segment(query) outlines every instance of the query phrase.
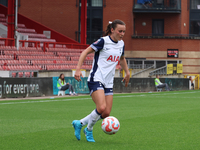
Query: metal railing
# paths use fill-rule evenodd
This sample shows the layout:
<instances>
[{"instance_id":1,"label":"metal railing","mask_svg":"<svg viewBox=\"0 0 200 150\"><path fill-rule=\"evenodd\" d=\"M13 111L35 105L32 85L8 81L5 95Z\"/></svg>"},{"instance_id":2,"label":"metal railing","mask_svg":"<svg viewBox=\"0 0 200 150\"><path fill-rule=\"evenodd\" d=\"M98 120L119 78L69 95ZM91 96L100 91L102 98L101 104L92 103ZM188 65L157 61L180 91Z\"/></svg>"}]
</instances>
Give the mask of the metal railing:
<instances>
[{"instance_id":1,"label":"metal railing","mask_svg":"<svg viewBox=\"0 0 200 150\"><path fill-rule=\"evenodd\" d=\"M19 40L19 46L22 47L34 47L38 48L39 47L43 47L44 53L47 47L48 49L49 47L54 48L69 48L80 49L84 49L88 47L89 46L85 44L71 43L55 42L45 42L35 41L31 41Z\"/></svg>"},{"instance_id":2,"label":"metal railing","mask_svg":"<svg viewBox=\"0 0 200 150\"><path fill-rule=\"evenodd\" d=\"M144 34L137 33L137 34L132 35L132 37L141 37L139 36L144 37L146 36L151 37L155 37L153 36L158 37L162 37L160 38L164 37L179 38L199 38L200 40L200 35L198 34L167 34L157 35L152 33L148 33Z\"/></svg>"},{"instance_id":3,"label":"metal railing","mask_svg":"<svg viewBox=\"0 0 200 150\"><path fill-rule=\"evenodd\" d=\"M146 69L152 66L152 64L129 64L128 68L129 67L131 69Z\"/></svg>"},{"instance_id":4,"label":"metal railing","mask_svg":"<svg viewBox=\"0 0 200 150\"><path fill-rule=\"evenodd\" d=\"M164 12L175 11L180 12L181 10L181 0L134 0L134 4L133 11L147 11L145 12L151 11Z\"/></svg>"},{"instance_id":5,"label":"metal railing","mask_svg":"<svg viewBox=\"0 0 200 150\"><path fill-rule=\"evenodd\" d=\"M145 69L140 71L133 74L132 73L132 77L139 74L144 72L150 69L155 67L156 66L152 65L151 66Z\"/></svg>"},{"instance_id":6,"label":"metal railing","mask_svg":"<svg viewBox=\"0 0 200 150\"><path fill-rule=\"evenodd\" d=\"M167 73L167 66L162 66L164 67L161 67L150 72L149 75L149 76L160 75L166 75Z\"/></svg>"},{"instance_id":7,"label":"metal railing","mask_svg":"<svg viewBox=\"0 0 200 150\"><path fill-rule=\"evenodd\" d=\"M0 38L0 46L15 46L15 39L13 38Z\"/></svg>"}]
</instances>

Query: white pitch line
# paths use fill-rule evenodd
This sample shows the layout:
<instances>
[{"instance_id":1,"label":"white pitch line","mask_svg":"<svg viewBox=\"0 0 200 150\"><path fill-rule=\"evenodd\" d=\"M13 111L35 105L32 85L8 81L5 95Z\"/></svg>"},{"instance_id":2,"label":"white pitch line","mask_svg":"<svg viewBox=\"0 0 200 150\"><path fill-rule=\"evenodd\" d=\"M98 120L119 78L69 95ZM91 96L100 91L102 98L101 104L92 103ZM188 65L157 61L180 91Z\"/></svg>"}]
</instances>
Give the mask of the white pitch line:
<instances>
[{"instance_id":1,"label":"white pitch line","mask_svg":"<svg viewBox=\"0 0 200 150\"><path fill-rule=\"evenodd\" d=\"M145 95L129 95L125 96L115 96L115 98L122 97L134 97L143 96L147 96Z\"/></svg>"},{"instance_id":2,"label":"white pitch line","mask_svg":"<svg viewBox=\"0 0 200 150\"><path fill-rule=\"evenodd\" d=\"M38 101L32 100L34 101L28 101L16 102L12 102L0 103L0 105L16 104L22 104L33 103L37 103L50 102L65 101L81 100L87 100L92 98L79 98L77 99L68 99L54 100L44 100ZM146 96L144 95L130 95L128 96L115 96L115 98L117 98L120 97L118 98L125 97L133 97L142 96Z\"/></svg>"},{"instance_id":3,"label":"white pitch line","mask_svg":"<svg viewBox=\"0 0 200 150\"><path fill-rule=\"evenodd\" d=\"M190 99L193 98L191 99L195 98L193 99L197 98L200 99L200 97L181 97L182 98L186 99L185 98ZM167 96L165 96L155 96L155 98L163 98ZM179 97L173 96L169 96L166 98L179 98Z\"/></svg>"},{"instance_id":4,"label":"white pitch line","mask_svg":"<svg viewBox=\"0 0 200 150\"><path fill-rule=\"evenodd\" d=\"M34 101L30 101L16 102L10 102L4 103L0 103L0 105L13 104L17 104L30 103L37 103L50 102L62 101L66 101L79 100L83 100L92 99L90 98L80 98L82 99L78 98L80 99L71 99L57 100L46 100L36 101L32 100Z\"/></svg>"},{"instance_id":5,"label":"white pitch line","mask_svg":"<svg viewBox=\"0 0 200 150\"><path fill-rule=\"evenodd\" d=\"M87 100L92 98L79 98L77 99L65 99L61 100L63 99L59 100L48 100L34 101L36 100L30 101L14 102L12 102L0 103L0 105L5 105L14 104L18 104L33 103L39 103L50 102L65 101L80 100ZM200 93L198 92L184 92L180 93L169 93L163 94L165 93L161 94L152 94L145 95L143 94L139 95L135 95L119 96L114 96L114 98L130 97L134 97L149 96L158 96L174 94L181 94L196 93Z\"/></svg>"},{"instance_id":6,"label":"white pitch line","mask_svg":"<svg viewBox=\"0 0 200 150\"><path fill-rule=\"evenodd\" d=\"M185 92L177 93L173 93L167 92L169 93L156 94L150 94L154 96L159 95L164 95L177 94L185 94L196 93L200 93L198 92ZM149 94L148 96L150 96Z\"/></svg>"}]
</instances>

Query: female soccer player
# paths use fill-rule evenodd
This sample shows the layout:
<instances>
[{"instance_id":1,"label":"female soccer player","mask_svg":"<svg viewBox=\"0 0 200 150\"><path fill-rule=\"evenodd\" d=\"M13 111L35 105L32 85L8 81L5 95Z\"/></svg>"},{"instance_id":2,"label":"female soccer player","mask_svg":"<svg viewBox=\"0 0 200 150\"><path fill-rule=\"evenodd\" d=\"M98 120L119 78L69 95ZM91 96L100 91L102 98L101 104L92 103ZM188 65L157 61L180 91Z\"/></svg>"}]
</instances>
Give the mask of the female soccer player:
<instances>
[{"instance_id":1,"label":"female soccer player","mask_svg":"<svg viewBox=\"0 0 200 150\"><path fill-rule=\"evenodd\" d=\"M80 138L80 132L83 126L86 125L88 126L84 130L85 135L88 142L96 142L93 138L93 127L96 122L101 119L105 118L109 116L111 111L113 100L113 83L115 72L115 68L120 60L120 64L125 71L126 75L123 81L125 81L126 88L129 82L130 75L124 55L124 43L122 39L125 33L126 27L124 22L120 20L115 20L111 23L110 21L106 31L106 36L101 38L97 41L90 45L87 49L83 51L79 59L75 74L75 78L77 81L81 81L81 67L87 55L91 53L95 52L93 63L93 66L90 72L88 79L88 85L90 92L91 97L96 105L96 109L92 111L89 115L84 118L80 120L74 120L72 123L75 130L75 135L78 141Z\"/></svg>"}]
</instances>

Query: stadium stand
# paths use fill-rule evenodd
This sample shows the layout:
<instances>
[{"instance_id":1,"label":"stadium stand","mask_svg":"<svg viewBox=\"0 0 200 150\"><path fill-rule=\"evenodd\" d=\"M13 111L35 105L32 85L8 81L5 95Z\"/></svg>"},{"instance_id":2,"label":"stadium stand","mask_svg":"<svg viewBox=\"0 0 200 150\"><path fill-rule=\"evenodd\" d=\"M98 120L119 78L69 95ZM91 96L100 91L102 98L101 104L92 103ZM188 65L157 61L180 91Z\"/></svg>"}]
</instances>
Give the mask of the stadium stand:
<instances>
[{"instance_id":1,"label":"stadium stand","mask_svg":"<svg viewBox=\"0 0 200 150\"><path fill-rule=\"evenodd\" d=\"M17 48L14 46L15 42L14 38L11 39L6 37L6 35L1 34L0 39L0 70L5 70L11 72L9 76L16 77L33 77L33 72L44 71L53 71L64 70L69 71L76 68L77 62L78 64L79 57L81 53L87 46L86 44L81 44L55 31L20 14L18 14L17 32L21 35L19 41ZM0 4L1 11L0 12L0 23L6 32L7 26L8 26L7 19L7 8ZM94 54L90 54L86 59L83 65L82 69L89 70L91 69L93 60ZM42 31L50 31L53 38L48 38ZM25 38L21 38L22 35Z\"/></svg>"},{"instance_id":2,"label":"stadium stand","mask_svg":"<svg viewBox=\"0 0 200 150\"><path fill-rule=\"evenodd\" d=\"M54 39L49 39L43 34L39 34L34 30L36 29L32 29L26 28L25 24L18 24L18 30L17 28L18 33L23 34L21 35L26 35L28 36L28 40L30 41L34 41L47 42L56 42L56 40ZM6 18L4 14L0 14L0 24L4 24L2 25L7 26ZM0 41L0 44L1 45L4 45L2 44L1 43Z\"/></svg>"},{"instance_id":3,"label":"stadium stand","mask_svg":"<svg viewBox=\"0 0 200 150\"><path fill-rule=\"evenodd\" d=\"M0 46L0 70L5 70L14 71L16 72L12 72L12 77L16 77L17 73L19 78L20 77L30 77L33 73L34 71L47 70L55 71L58 70L68 70L75 69L79 59L79 57L83 49L61 48L47 48L44 53L43 48L27 47L20 47L17 51L16 47L8 46ZM82 68L88 70L92 69L91 68L93 58L93 54L90 54L86 59L84 63Z\"/></svg>"}]
</instances>

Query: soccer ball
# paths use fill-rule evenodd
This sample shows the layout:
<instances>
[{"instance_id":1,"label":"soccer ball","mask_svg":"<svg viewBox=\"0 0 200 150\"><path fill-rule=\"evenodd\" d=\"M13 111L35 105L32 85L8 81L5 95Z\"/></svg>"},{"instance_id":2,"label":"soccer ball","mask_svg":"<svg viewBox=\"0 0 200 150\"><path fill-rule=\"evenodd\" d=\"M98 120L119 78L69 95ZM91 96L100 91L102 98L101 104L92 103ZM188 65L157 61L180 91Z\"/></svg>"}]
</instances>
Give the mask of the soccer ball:
<instances>
[{"instance_id":1,"label":"soccer ball","mask_svg":"<svg viewBox=\"0 0 200 150\"><path fill-rule=\"evenodd\" d=\"M103 131L107 134L111 135L116 133L119 129L120 128L120 124L117 118L113 117L114 116L110 116L106 118L102 121L102 122L101 126Z\"/></svg>"}]
</instances>

